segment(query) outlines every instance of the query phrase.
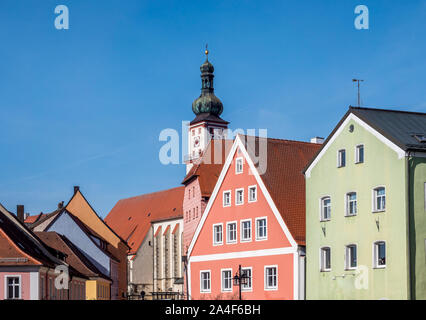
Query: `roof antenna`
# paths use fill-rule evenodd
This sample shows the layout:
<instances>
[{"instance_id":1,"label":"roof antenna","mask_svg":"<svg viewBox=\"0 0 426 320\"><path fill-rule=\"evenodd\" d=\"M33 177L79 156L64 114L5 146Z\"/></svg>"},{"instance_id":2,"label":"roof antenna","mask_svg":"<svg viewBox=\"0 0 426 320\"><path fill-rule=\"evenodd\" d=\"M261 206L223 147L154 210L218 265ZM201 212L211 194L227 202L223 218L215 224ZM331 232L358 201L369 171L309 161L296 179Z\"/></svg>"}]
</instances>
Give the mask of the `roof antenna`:
<instances>
[{"instance_id":1,"label":"roof antenna","mask_svg":"<svg viewBox=\"0 0 426 320\"><path fill-rule=\"evenodd\" d=\"M358 79L354 79L356 78L352 79L353 82L357 82L358 90L358 107L362 106L361 105L360 98L360 82L364 82L364 80Z\"/></svg>"}]
</instances>

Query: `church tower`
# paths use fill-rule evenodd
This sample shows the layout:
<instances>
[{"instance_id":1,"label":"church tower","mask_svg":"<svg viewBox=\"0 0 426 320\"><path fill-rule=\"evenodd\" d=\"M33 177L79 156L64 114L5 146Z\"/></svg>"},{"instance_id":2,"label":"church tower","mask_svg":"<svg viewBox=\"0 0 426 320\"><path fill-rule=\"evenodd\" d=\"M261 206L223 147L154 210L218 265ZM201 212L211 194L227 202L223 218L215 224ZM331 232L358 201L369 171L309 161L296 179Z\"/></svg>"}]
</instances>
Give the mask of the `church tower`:
<instances>
[{"instance_id":1,"label":"church tower","mask_svg":"<svg viewBox=\"0 0 426 320\"><path fill-rule=\"evenodd\" d=\"M191 168L197 161L211 139L222 139L226 137L226 130L228 127L229 122L219 118L223 111L223 105L219 98L215 97L213 83L214 73L214 67L208 60L209 51L205 49L206 59L200 68L201 72L201 81L202 83L201 94L192 104L192 110L196 116L194 120L190 122L188 137L188 155L186 161L187 166L186 169L187 174Z\"/></svg>"}]
</instances>

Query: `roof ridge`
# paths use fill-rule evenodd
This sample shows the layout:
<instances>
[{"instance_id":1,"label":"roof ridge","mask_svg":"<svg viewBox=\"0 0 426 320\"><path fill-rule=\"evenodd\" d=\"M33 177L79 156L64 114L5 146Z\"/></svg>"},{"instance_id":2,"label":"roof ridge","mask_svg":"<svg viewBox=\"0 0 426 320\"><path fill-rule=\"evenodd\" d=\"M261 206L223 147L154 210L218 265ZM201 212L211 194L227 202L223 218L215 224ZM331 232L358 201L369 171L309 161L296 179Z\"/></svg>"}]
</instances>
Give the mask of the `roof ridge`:
<instances>
[{"instance_id":1,"label":"roof ridge","mask_svg":"<svg viewBox=\"0 0 426 320\"><path fill-rule=\"evenodd\" d=\"M295 140L289 139L283 139L279 138L265 137L256 136L246 135L242 135L242 136L258 138L270 140L280 142L284 142L297 143L311 145L319 145L318 143L314 143L306 141Z\"/></svg>"},{"instance_id":2,"label":"roof ridge","mask_svg":"<svg viewBox=\"0 0 426 320\"><path fill-rule=\"evenodd\" d=\"M349 109L352 110L367 110L380 111L389 112L402 113L413 114L422 115L426 115L426 113L422 112L409 111L401 110L389 109L385 109L369 107L361 107L349 106Z\"/></svg>"},{"instance_id":3,"label":"roof ridge","mask_svg":"<svg viewBox=\"0 0 426 320\"><path fill-rule=\"evenodd\" d=\"M138 198L142 196L152 195L161 193L177 189L182 188L184 188L184 186L173 187L175 188L166 189L149 193L147 193L131 197L127 198L120 199L119 201L129 200L131 199Z\"/></svg>"}]
</instances>

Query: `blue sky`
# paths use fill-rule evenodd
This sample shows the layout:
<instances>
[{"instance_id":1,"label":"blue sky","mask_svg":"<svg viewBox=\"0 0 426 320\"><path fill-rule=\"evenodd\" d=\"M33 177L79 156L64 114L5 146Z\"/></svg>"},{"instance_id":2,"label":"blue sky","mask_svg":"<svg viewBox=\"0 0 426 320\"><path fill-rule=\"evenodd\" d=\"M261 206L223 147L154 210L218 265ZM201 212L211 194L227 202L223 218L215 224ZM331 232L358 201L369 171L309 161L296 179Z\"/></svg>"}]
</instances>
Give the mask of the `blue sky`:
<instances>
[{"instance_id":1,"label":"blue sky","mask_svg":"<svg viewBox=\"0 0 426 320\"><path fill-rule=\"evenodd\" d=\"M199 65L204 61L203 53L205 42L209 44L210 60L215 66L215 90L224 105L223 118L231 122L231 128L267 128L270 137L308 141L312 136L327 136L351 104L356 105L356 89L351 79L355 77L367 80L362 87L363 105L426 112L426 40L426 1L377 0L371 1L332 0L290 1L161 1L64 1L2 0L0 4L0 143L1 147L0 202L13 212L18 204L24 204L31 214L53 210L58 202L70 200L74 184L78 185L100 215L105 216L119 199L168 188L180 185L185 170L183 165L162 165L157 156L163 142L158 141L159 133L166 128L181 129L181 121L194 119L190 104L200 93ZM360 4L368 5L370 13L370 30L354 29L354 8ZM56 30L54 8L61 4L69 6L70 30Z\"/></svg>"}]
</instances>

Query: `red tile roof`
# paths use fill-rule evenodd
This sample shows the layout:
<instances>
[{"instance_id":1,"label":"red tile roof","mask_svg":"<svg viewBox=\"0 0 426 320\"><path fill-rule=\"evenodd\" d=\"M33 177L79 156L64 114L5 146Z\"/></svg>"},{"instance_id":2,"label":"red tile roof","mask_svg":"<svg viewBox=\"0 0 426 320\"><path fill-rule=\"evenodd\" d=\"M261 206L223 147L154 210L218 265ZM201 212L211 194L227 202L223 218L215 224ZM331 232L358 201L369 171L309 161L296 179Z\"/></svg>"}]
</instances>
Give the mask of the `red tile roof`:
<instances>
[{"instance_id":1,"label":"red tile roof","mask_svg":"<svg viewBox=\"0 0 426 320\"><path fill-rule=\"evenodd\" d=\"M183 217L183 209L184 187L175 188L120 200L117 203L105 219L106 223L117 232L119 236L125 240L131 248L130 254L135 254L142 243L151 226L151 221L158 220L174 217Z\"/></svg>"},{"instance_id":2,"label":"red tile roof","mask_svg":"<svg viewBox=\"0 0 426 320\"><path fill-rule=\"evenodd\" d=\"M305 180L302 171L306 165L322 146L318 144L296 141L267 138L267 165L266 172L260 176L265 185L290 232L297 243L301 245L305 245L305 212L306 208L305 201ZM258 151L255 153L249 142L247 150L252 160ZM256 137L256 147L260 141L266 139ZM243 140L247 136L240 136Z\"/></svg>"},{"instance_id":3,"label":"red tile roof","mask_svg":"<svg viewBox=\"0 0 426 320\"><path fill-rule=\"evenodd\" d=\"M210 197L217 181L227 156L233 144L233 140L224 140L211 140L201 158L190 170L182 182L185 185L192 181L194 178L198 177L202 197Z\"/></svg>"}]
</instances>

